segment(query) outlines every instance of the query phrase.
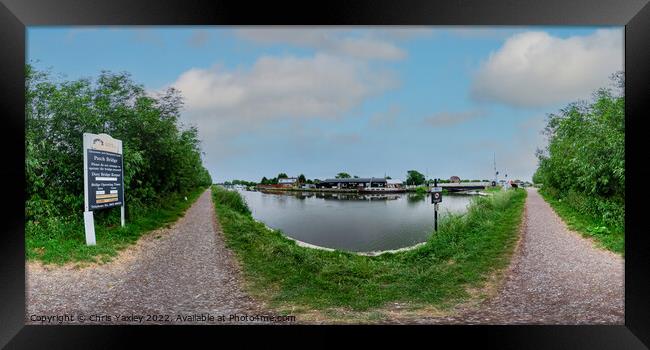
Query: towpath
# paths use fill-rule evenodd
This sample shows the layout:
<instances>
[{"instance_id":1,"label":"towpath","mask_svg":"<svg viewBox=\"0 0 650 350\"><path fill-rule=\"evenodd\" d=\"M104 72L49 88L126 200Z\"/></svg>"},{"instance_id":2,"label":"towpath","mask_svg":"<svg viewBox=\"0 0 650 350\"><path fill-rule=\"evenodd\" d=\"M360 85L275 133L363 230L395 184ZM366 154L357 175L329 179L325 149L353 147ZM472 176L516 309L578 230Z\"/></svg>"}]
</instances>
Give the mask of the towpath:
<instances>
[{"instance_id":1,"label":"towpath","mask_svg":"<svg viewBox=\"0 0 650 350\"><path fill-rule=\"evenodd\" d=\"M496 294L479 305L460 312L455 317L425 318L421 322L430 323L501 324L624 324L624 259L618 255L595 246L593 242L568 229L566 225L535 189L531 188L528 192L525 208L522 236L504 281Z\"/></svg>"},{"instance_id":2,"label":"towpath","mask_svg":"<svg viewBox=\"0 0 650 350\"><path fill-rule=\"evenodd\" d=\"M206 190L178 221L169 228L154 231L141 238L138 243L122 252L117 259L107 264L79 268L74 265L58 267L29 262L26 267L26 323L31 324L42 324L32 319L38 316L62 316L75 317L62 323L107 324L208 324L259 323L258 315L265 315L261 306L242 291L240 272L233 255L225 246L220 228L216 220L210 190ZM203 319L205 314L216 317L213 321Z\"/></svg>"}]
</instances>

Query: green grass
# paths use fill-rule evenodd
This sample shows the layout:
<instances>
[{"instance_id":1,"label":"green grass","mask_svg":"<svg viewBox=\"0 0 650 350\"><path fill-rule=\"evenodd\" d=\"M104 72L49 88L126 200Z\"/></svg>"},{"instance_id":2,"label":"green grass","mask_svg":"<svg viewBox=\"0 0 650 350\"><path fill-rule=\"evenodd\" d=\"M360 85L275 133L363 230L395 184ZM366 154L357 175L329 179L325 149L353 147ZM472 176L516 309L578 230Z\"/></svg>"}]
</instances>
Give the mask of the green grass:
<instances>
[{"instance_id":1,"label":"green grass","mask_svg":"<svg viewBox=\"0 0 650 350\"><path fill-rule=\"evenodd\" d=\"M482 190L482 192L489 193L496 193L504 191L502 190L504 189L500 186L499 186L491 187L493 186L489 186L485 188L487 189Z\"/></svg>"},{"instance_id":2,"label":"green grass","mask_svg":"<svg viewBox=\"0 0 650 350\"><path fill-rule=\"evenodd\" d=\"M119 208L109 209L117 212L117 222L108 225L102 224L100 219L95 221L96 239L96 246L86 246L82 212L73 220L66 220L59 218L51 218L44 222L34 222L30 221L26 223L26 256L28 260L37 260L47 264L62 264L70 262L108 262L122 249L134 243L145 233L172 223L182 216L185 211L203 192L206 188L198 188L187 194L187 202L181 194L170 195L160 201L166 204L159 206L153 206L144 210L140 210L134 219L128 216L125 227L121 227L119 223ZM127 202L127 213L129 208Z\"/></svg>"},{"instance_id":3,"label":"green grass","mask_svg":"<svg viewBox=\"0 0 650 350\"><path fill-rule=\"evenodd\" d=\"M578 211L565 201L555 198L542 189L538 192L551 206L567 225L571 229L578 232L586 237L593 238L596 243L601 247L624 256L625 240L624 230L620 228L615 228L606 224L599 218Z\"/></svg>"},{"instance_id":4,"label":"green grass","mask_svg":"<svg viewBox=\"0 0 650 350\"><path fill-rule=\"evenodd\" d=\"M403 302L440 307L448 307L469 297L468 288L482 286L492 272L507 266L516 241L526 195L525 191L508 191L488 197L477 197L467 214L447 216L440 224L438 232L431 235L427 243L413 250L371 257L340 251L328 251L305 248L286 238L279 231L267 229L264 224L253 220L247 208L241 207L238 193L213 186L213 198L218 216L228 247L234 250L243 267L249 292L268 302L270 306L284 311L304 307L324 311L342 308L361 311L384 306L389 302Z\"/></svg>"}]
</instances>

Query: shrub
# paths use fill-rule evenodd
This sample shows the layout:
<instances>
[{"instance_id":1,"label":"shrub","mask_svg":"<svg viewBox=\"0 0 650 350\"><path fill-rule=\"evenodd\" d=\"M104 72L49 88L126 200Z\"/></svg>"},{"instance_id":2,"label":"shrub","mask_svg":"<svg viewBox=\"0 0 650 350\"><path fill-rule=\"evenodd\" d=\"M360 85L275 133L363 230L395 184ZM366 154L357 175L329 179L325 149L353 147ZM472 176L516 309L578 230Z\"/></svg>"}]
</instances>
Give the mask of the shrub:
<instances>
[{"instance_id":1,"label":"shrub","mask_svg":"<svg viewBox=\"0 0 650 350\"><path fill-rule=\"evenodd\" d=\"M106 133L123 141L124 153L124 182L128 216L133 214L132 209L153 204L165 195L176 193L186 193L195 188L211 184L210 175L202 165L197 128L182 128L178 120L183 102L179 91L172 88L154 97L148 95L142 86L132 81L128 73L102 72L95 80L83 79L72 81L55 81L47 73L37 71L27 64L26 69L26 221L44 221L48 218L78 218L83 209L83 163L82 134L86 132L95 133ZM111 222L119 218L119 212L109 210L97 213L97 220Z\"/></svg>"},{"instance_id":2,"label":"shrub","mask_svg":"<svg viewBox=\"0 0 650 350\"><path fill-rule=\"evenodd\" d=\"M217 203L221 204L239 213L248 215L252 213L251 212L243 197L236 191L232 190L228 190L221 187L213 187L214 197Z\"/></svg>"},{"instance_id":3,"label":"shrub","mask_svg":"<svg viewBox=\"0 0 650 350\"><path fill-rule=\"evenodd\" d=\"M545 193L552 198L564 201L578 212L595 218L610 226L624 229L625 205L625 122L624 109L625 101L622 91L616 94L610 89L601 89L595 92L592 102L572 103L560 111L549 115L545 132L549 140L548 146L542 151L538 151L539 166L533 178L535 183L543 183ZM619 88L624 86L622 73L618 73L612 78Z\"/></svg>"}]
</instances>

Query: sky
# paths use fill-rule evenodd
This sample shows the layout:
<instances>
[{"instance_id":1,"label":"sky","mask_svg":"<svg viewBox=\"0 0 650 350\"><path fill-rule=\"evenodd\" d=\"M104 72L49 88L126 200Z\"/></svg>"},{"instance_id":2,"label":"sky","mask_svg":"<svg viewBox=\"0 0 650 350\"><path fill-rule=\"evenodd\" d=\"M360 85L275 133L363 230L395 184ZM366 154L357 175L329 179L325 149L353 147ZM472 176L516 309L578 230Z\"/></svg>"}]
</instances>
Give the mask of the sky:
<instances>
[{"instance_id":1,"label":"sky","mask_svg":"<svg viewBox=\"0 0 650 350\"><path fill-rule=\"evenodd\" d=\"M417 170L431 178L494 179L494 159L501 178L530 180L537 166L535 151L548 143L542 133L546 117L574 101L587 100L596 89L611 86L610 75L623 69L623 27L490 27L482 26L304 27L224 26L105 27L29 27L27 31L27 61L38 69L50 71L59 80L94 78L103 70L128 73L152 95L173 86L181 91L185 104L181 114L181 123L198 127L204 163L215 183L236 179L254 181L283 174L322 179L344 172L362 177L390 177L404 180L408 170Z\"/></svg>"}]
</instances>

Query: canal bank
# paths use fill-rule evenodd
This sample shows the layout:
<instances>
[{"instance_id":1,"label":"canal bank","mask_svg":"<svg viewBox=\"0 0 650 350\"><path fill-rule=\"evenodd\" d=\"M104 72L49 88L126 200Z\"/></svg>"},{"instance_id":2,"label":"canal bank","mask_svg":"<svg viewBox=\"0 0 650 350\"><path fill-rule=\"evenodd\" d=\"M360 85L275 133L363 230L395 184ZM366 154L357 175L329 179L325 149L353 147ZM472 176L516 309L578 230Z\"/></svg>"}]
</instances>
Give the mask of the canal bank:
<instances>
[{"instance_id":1,"label":"canal bank","mask_svg":"<svg viewBox=\"0 0 650 350\"><path fill-rule=\"evenodd\" d=\"M345 193L283 192L269 192L239 191L251 212L253 218L264 223L271 228L281 230L286 236L312 245L355 252L373 252L391 250L409 247L426 241L434 229L434 213L429 194L391 193L377 193L367 194ZM446 195L439 209L439 218L452 213L460 214L465 213L475 195Z\"/></svg>"},{"instance_id":2,"label":"canal bank","mask_svg":"<svg viewBox=\"0 0 650 350\"><path fill-rule=\"evenodd\" d=\"M516 241L526 195L525 191L508 191L488 197L478 197L465 215L450 215L440 224L439 231L424 244L412 250L376 256L364 256L342 251L327 251L302 247L276 230L268 230L264 224L254 220L240 195L236 192L214 187L213 194L216 210L228 247L234 251L243 268L248 292L280 312L289 312L297 315L315 312L327 314L333 310L345 310L356 312L386 308L392 303L406 303L412 308L433 308L448 309L473 297L472 290L481 289L494 273L507 266Z\"/></svg>"}]
</instances>

